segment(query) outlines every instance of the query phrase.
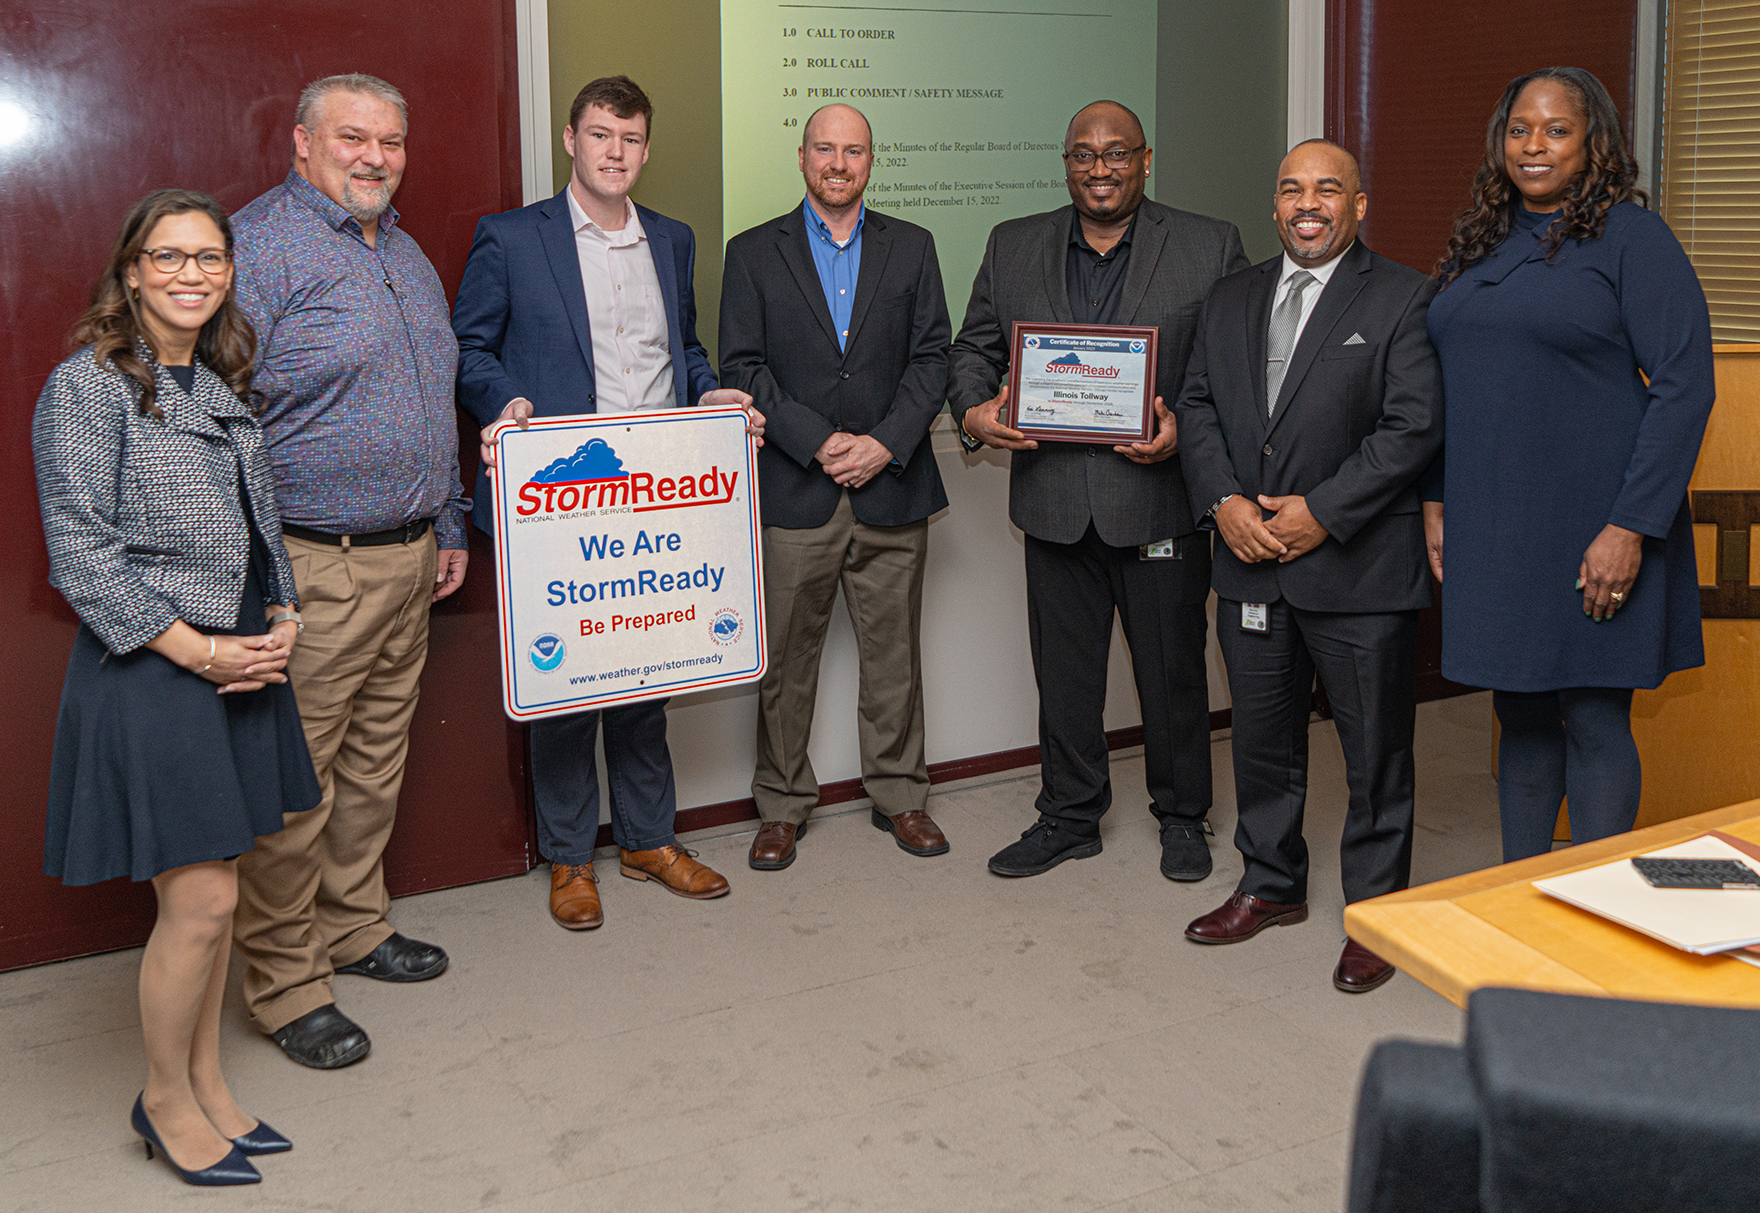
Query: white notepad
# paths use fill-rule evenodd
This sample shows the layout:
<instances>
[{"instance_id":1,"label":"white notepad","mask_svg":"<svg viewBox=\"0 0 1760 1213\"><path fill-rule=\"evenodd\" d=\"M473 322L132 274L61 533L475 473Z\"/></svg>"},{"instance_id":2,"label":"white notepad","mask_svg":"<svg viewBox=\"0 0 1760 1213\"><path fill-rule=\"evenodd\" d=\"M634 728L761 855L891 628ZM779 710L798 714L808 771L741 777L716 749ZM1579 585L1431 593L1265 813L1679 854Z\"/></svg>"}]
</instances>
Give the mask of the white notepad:
<instances>
[{"instance_id":1,"label":"white notepad","mask_svg":"<svg viewBox=\"0 0 1760 1213\"><path fill-rule=\"evenodd\" d=\"M1551 896L1645 934L1684 951L1704 955L1760 944L1760 891L1669 889L1650 886L1627 858L1609 864L1535 882L1534 886ZM1718 839L1707 836L1649 853L1653 857L1736 860L1760 873L1760 862Z\"/></svg>"}]
</instances>

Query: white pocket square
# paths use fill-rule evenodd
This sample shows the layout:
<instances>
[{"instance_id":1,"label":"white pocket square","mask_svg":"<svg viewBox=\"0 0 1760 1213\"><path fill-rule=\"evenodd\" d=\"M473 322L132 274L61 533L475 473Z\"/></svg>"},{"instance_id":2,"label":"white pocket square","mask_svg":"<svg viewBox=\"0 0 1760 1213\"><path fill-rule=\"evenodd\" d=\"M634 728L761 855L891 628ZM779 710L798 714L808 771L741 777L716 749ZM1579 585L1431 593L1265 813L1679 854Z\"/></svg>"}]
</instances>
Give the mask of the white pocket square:
<instances>
[{"instance_id":1,"label":"white pocket square","mask_svg":"<svg viewBox=\"0 0 1760 1213\"><path fill-rule=\"evenodd\" d=\"M1355 332L1346 340L1342 344L1346 346L1367 344L1365 340L1360 333Z\"/></svg>"}]
</instances>

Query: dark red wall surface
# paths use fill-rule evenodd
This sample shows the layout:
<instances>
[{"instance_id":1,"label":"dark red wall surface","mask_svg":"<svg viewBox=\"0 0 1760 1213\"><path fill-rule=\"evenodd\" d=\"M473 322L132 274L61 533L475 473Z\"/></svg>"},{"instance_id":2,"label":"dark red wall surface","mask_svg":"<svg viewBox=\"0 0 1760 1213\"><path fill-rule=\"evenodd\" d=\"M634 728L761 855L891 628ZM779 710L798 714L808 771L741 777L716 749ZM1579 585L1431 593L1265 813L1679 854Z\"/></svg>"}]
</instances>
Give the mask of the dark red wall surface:
<instances>
[{"instance_id":1,"label":"dark red wall surface","mask_svg":"<svg viewBox=\"0 0 1760 1213\"><path fill-rule=\"evenodd\" d=\"M49 369L65 355L64 334L83 306L128 204L150 189L173 185L207 190L233 211L286 175L295 97L305 82L331 73L365 70L401 87L410 104L409 169L395 201L405 224L434 262L450 296L457 289L477 218L521 203L512 0L430 0L418 6L336 0L180 0L165 4L7 0L0 7L0 99L22 106L32 118L25 140L0 148L0 512L10 536L0 574L0 969L140 942L152 920L151 888L122 881L70 890L40 874L46 783L59 690L77 619L49 585L28 440L33 406ZM388 881L397 894L524 871L531 867L523 744L499 706L492 561L485 546L474 548L465 588L437 608L396 833L387 856ZM461 414L465 452L475 447ZM474 457L463 470L470 491Z\"/></svg>"}]
</instances>

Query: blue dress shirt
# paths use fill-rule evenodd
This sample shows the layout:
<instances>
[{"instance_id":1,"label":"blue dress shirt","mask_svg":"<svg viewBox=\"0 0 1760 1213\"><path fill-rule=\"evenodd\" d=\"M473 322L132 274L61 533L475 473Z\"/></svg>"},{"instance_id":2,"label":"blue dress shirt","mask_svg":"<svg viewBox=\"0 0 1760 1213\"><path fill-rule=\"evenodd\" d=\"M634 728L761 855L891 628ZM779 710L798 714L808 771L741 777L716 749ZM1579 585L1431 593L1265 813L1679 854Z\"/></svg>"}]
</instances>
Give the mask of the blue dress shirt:
<instances>
[{"instance_id":1,"label":"blue dress shirt","mask_svg":"<svg viewBox=\"0 0 1760 1213\"><path fill-rule=\"evenodd\" d=\"M846 347L860 265L863 225L865 221L865 203L860 209L857 222L849 239L841 246L833 239L830 228L812 206L809 199L803 202L803 211L808 222L809 246L838 338L840 350Z\"/></svg>"}]
</instances>

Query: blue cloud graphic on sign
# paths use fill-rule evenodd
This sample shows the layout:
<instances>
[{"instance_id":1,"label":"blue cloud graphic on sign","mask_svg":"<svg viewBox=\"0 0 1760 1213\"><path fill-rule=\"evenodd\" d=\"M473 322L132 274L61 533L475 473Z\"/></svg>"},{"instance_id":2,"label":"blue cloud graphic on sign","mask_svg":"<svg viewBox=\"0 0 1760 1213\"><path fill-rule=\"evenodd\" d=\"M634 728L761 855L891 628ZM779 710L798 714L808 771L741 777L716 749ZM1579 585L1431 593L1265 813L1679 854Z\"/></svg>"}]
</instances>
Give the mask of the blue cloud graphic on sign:
<instances>
[{"instance_id":1,"label":"blue cloud graphic on sign","mask_svg":"<svg viewBox=\"0 0 1760 1213\"><path fill-rule=\"evenodd\" d=\"M724 616L716 619L712 625L713 632L718 635L725 636L736 634L740 627L739 619L728 616Z\"/></svg>"},{"instance_id":2,"label":"blue cloud graphic on sign","mask_svg":"<svg viewBox=\"0 0 1760 1213\"><path fill-rule=\"evenodd\" d=\"M1046 365L1060 365L1079 366L1083 365L1077 353L1072 351L1063 356L1052 360Z\"/></svg>"},{"instance_id":3,"label":"blue cloud graphic on sign","mask_svg":"<svg viewBox=\"0 0 1760 1213\"><path fill-rule=\"evenodd\" d=\"M577 449L572 455L555 461L531 477L531 482L543 484L621 478L629 475L611 446L603 439L593 438Z\"/></svg>"}]
</instances>

